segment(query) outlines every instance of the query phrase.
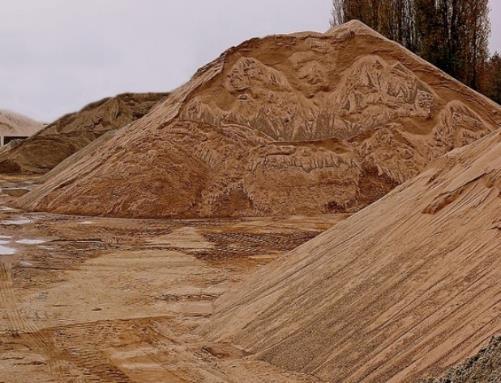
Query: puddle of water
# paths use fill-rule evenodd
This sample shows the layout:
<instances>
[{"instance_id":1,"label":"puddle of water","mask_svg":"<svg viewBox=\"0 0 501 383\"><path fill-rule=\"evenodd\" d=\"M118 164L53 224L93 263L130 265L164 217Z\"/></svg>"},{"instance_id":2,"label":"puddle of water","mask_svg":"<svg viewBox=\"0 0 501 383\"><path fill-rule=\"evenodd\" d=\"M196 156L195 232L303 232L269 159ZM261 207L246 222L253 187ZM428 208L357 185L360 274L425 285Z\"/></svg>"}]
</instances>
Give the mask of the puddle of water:
<instances>
[{"instance_id":1,"label":"puddle of water","mask_svg":"<svg viewBox=\"0 0 501 383\"><path fill-rule=\"evenodd\" d=\"M31 245L37 245L45 243L47 241L40 239L29 239L25 238L27 239L16 240L16 243L20 244Z\"/></svg>"},{"instance_id":2,"label":"puddle of water","mask_svg":"<svg viewBox=\"0 0 501 383\"><path fill-rule=\"evenodd\" d=\"M9 240L11 237L12 236L0 235L0 239L5 240Z\"/></svg>"},{"instance_id":3,"label":"puddle of water","mask_svg":"<svg viewBox=\"0 0 501 383\"><path fill-rule=\"evenodd\" d=\"M0 222L1 224L8 225L22 225L31 223L32 221L28 219L24 218L15 218L17 219L5 220Z\"/></svg>"},{"instance_id":4,"label":"puddle of water","mask_svg":"<svg viewBox=\"0 0 501 383\"><path fill-rule=\"evenodd\" d=\"M19 266L24 267L32 267L33 265L32 263L25 261L20 261L19 264Z\"/></svg>"},{"instance_id":5,"label":"puddle of water","mask_svg":"<svg viewBox=\"0 0 501 383\"><path fill-rule=\"evenodd\" d=\"M78 224L85 225L90 225L95 223L92 221L83 221Z\"/></svg>"},{"instance_id":6,"label":"puddle of water","mask_svg":"<svg viewBox=\"0 0 501 383\"><path fill-rule=\"evenodd\" d=\"M6 246L0 245L0 255L12 255L16 253L16 250L12 248Z\"/></svg>"},{"instance_id":7,"label":"puddle of water","mask_svg":"<svg viewBox=\"0 0 501 383\"><path fill-rule=\"evenodd\" d=\"M11 242L10 240L6 240L0 239L0 245L6 245L10 243Z\"/></svg>"}]
</instances>

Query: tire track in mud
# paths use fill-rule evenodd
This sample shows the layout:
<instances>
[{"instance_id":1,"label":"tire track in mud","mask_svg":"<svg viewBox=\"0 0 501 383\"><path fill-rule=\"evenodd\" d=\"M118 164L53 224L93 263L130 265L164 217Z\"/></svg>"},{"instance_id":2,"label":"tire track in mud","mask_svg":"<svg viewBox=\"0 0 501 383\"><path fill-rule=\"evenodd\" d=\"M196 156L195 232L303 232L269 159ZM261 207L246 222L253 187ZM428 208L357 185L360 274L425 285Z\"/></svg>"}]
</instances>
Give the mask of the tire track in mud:
<instances>
[{"instance_id":1,"label":"tire track in mud","mask_svg":"<svg viewBox=\"0 0 501 383\"><path fill-rule=\"evenodd\" d=\"M36 352L47 358L47 366L56 383L74 381L75 373L71 374L64 365L72 364L79 369L78 376L83 378L85 383L134 383L128 376L117 367L108 362L105 354L98 350L94 344L89 344L84 335L96 335L93 339L99 339L95 331L93 323L84 324L73 326L81 333L81 337L76 337L66 333L63 328L58 328L53 331L45 329L40 330L30 321L25 319L22 312L17 308L17 298L15 294L10 270L7 264L0 262L0 310L4 311L7 321L6 336L19 339L24 338L20 341L26 344ZM63 343L54 342L59 339L63 339ZM105 329L100 329L102 333Z\"/></svg>"},{"instance_id":2,"label":"tire track in mud","mask_svg":"<svg viewBox=\"0 0 501 383\"><path fill-rule=\"evenodd\" d=\"M64 375L60 361L56 356L57 353L50 339L42 335L34 324L24 318L22 313L17 306L17 299L13 287L13 283L9 266L5 262L0 262L0 310L4 311L7 319L8 326L6 335L14 338L18 338L22 336L26 336L29 344L34 346L35 350L47 358L47 366L51 375L59 382Z\"/></svg>"},{"instance_id":3,"label":"tire track in mud","mask_svg":"<svg viewBox=\"0 0 501 383\"><path fill-rule=\"evenodd\" d=\"M127 375L120 367L120 363L117 365L104 349L113 349L117 348L116 339L136 339L132 342L142 357L158 365L163 371L163 382L188 382L164 366L162 359L151 353L142 352L140 345L152 346L152 350L160 354L171 351L166 349L162 341L166 337L154 330L149 322L153 319L145 319L102 321L87 323L82 323L50 328L43 330L51 334L54 341L63 354L65 359L79 368L79 376L84 376L85 382L102 383L137 383L134 379ZM176 341L168 339L172 342Z\"/></svg>"},{"instance_id":4,"label":"tire track in mud","mask_svg":"<svg viewBox=\"0 0 501 383\"><path fill-rule=\"evenodd\" d=\"M203 233L204 237L210 242L215 244L214 248L198 252L194 255L198 258L204 260L216 260L224 258L239 257L247 257L271 251L289 251L310 240L320 234L320 231L301 231L293 233L272 232L268 233L247 233L243 232L227 233Z\"/></svg>"},{"instance_id":5,"label":"tire track in mud","mask_svg":"<svg viewBox=\"0 0 501 383\"><path fill-rule=\"evenodd\" d=\"M105 323L97 322L95 323L85 323L63 327L48 329L53 335L53 338L66 359L80 369L80 374L84 376L85 382L102 383L135 383L124 372L110 362L104 352L100 351L95 343L100 342L105 342L103 335L108 332L112 332L112 323Z\"/></svg>"},{"instance_id":6,"label":"tire track in mud","mask_svg":"<svg viewBox=\"0 0 501 383\"><path fill-rule=\"evenodd\" d=\"M79 367L84 370L83 375L85 376L86 382L105 383L135 383L129 377L118 368L110 363L107 363L105 355L101 352L92 347L75 346L67 349L66 354L72 362L73 362Z\"/></svg>"}]
</instances>

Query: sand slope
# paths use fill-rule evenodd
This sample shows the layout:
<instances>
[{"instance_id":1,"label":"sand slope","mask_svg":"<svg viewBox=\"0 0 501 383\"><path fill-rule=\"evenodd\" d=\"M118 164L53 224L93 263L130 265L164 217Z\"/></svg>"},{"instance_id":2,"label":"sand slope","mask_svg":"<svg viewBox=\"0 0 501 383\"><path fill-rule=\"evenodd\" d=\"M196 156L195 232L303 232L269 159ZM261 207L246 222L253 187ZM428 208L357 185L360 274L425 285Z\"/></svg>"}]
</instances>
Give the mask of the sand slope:
<instances>
[{"instance_id":1,"label":"sand slope","mask_svg":"<svg viewBox=\"0 0 501 383\"><path fill-rule=\"evenodd\" d=\"M399 187L385 197L293 251L286 257L265 267L231 294L221 298L208 333L213 340L230 340L267 361L290 370L310 373L332 382L393 382L412 381L426 374L434 375L472 355L493 336L501 332L501 152L501 133L494 133L480 141L449 153L418 176Z\"/></svg>"},{"instance_id":2,"label":"sand slope","mask_svg":"<svg viewBox=\"0 0 501 383\"><path fill-rule=\"evenodd\" d=\"M381 197L397 185L419 173L432 160L454 148L471 142L494 130L501 121L501 110L499 106L454 80L395 43L389 41L359 22L354 21L324 34L310 32L253 39L227 51L218 59L199 70L189 82L173 92L169 99L149 114L116 134L113 138L89 154L78 159L62 174L54 174L42 189L36 190L22 201L22 206L30 209L93 215L148 217L179 217L308 214L356 211Z\"/></svg>"},{"instance_id":3,"label":"sand slope","mask_svg":"<svg viewBox=\"0 0 501 383\"><path fill-rule=\"evenodd\" d=\"M95 102L88 105L78 112L66 115L47 126L35 135L19 144L0 154L0 172L13 172L29 172L42 173L51 169L63 160L106 132L117 129L145 115L158 102L167 95L163 93L155 93L135 94L127 93Z\"/></svg>"}]
</instances>

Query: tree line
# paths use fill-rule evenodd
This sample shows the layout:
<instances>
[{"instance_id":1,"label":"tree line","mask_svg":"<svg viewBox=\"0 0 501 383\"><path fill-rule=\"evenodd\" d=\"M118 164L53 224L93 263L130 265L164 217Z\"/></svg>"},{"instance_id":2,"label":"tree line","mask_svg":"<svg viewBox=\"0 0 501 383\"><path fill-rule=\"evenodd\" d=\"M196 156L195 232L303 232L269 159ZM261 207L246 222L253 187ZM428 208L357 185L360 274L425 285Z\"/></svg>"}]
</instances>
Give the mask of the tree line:
<instances>
[{"instance_id":1,"label":"tree line","mask_svg":"<svg viewBox=\"0 0 501 383\"><path fill-rule=\"evenodd\" d=\"M398 42L464 83L501 103L501 56L497 53L489 57L488 41L490 34L490 28L488 0L332 0L333 6L331 24L337 25L354 19L358 19L387 37Z\"/></svg>"}]
</instances>

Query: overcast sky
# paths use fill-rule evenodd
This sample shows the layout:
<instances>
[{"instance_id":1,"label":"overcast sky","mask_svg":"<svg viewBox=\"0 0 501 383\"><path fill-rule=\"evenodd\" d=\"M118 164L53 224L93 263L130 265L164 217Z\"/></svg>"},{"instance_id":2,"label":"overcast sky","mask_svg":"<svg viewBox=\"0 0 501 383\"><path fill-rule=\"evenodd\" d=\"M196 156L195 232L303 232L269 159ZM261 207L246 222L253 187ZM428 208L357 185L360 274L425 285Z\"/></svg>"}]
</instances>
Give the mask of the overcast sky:
<instances>
[{"instance_id":1,"label":"overcast sky","mask_svg":"<svg viewBox=\"0 0 501 383\"><path fill-rule=\"evenodd\" d=\"M0 108L13 110L43 121L49 122L62 115L79 109L89 102L125 91L166 91L174 88L189 79L196 69L216 57L227 48L251 37L277 33L286 33L306 30L325 31L328 27L331 0L70 0L0 0ZM491 0L493 34L491 49L501 50L501 0Z\"/></svg>"}]
</instances>

